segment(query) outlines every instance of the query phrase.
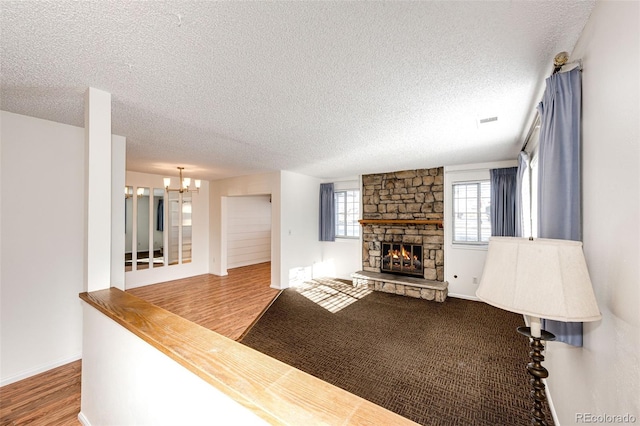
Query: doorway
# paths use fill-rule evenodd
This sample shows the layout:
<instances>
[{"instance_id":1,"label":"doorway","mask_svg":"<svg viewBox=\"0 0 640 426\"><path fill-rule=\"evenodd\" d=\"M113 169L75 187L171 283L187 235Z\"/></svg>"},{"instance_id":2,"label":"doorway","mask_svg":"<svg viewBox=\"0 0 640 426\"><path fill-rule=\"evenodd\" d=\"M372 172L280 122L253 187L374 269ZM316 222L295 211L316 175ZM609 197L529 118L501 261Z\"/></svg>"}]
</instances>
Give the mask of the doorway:
<instances>
[{"instance_id":1,"label":"doorway","mask_svg":"<svg viewBox=\"0 0 640 426\"><path fill-rule=\"evenodd\" d=\"M271 220L272 216L270 195L255 195L249 196L227 197L227 265L228 269L271 261Z\"/></svg>"}]
</instances>

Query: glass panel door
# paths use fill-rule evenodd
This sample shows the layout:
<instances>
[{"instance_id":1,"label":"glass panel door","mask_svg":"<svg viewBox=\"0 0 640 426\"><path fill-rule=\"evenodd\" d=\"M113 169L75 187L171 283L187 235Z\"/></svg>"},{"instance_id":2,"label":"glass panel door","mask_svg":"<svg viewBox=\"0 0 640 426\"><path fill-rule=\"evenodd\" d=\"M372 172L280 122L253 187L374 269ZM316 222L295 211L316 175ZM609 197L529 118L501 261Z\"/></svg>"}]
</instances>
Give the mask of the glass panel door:
<instances>
[{"instance_id":1,"label":"glass panel door","mask_svg":"<svg viewBox=\"0 0 640 426\"><path fill-rule=\"evenodd\" d=\"M151 249L149 246L149 235L150 223L149 219L150 211L150 188L137 188L136 192L137 210L136 234L137 238L136 245L136 258L135 262L137 270L148 269L151 259Z\"/></svg>"},{"instance_id":2,"label":"glass panel door","mask_svg":"<svg viewBox=\"0 0 640 426\"><path fill-rule=\"evenodd\" d=\"M153 213L153 226L152 230L153 240L153 261L152 266L155 268L164 266L164 230L165 226L164 213L164 189L154 188L153 191L153 204L154 208Z\"/></svg>"},{"instance_id":3,"label":"glass panel door","mask_svg":"<svg viewBox=\"0 0 640 426\"><path fill-rule=\"evenodd\" d=\"M191 262L192 256L192 195L189 193L182 193L182 222L182 227L182 263L187 263Z\"/></svg>"},{"instance_id":4,"label":"glass panel door","mask_svg":"<svg viewBox=\"0 0 640 426\"><path fill-rule=\"evenodd\" d=\"M174 265L179 263L180 255L180 207L180 194L177 192L168 192L169 204L166 230L168 234L168 249L167 256L169 265Z\"/></svg>"},{"instance_id":5,"label":"glass panel door","mask_svg":"<svg viewBox=\"0 0 640 426\"><path fill-rule=\"evenodd\" d=\"M131 271L133 268L133 252L132 248L133 236L133 186L126 186L125 189L125 260L125 271Z\"/></svg>"}]
</instances>

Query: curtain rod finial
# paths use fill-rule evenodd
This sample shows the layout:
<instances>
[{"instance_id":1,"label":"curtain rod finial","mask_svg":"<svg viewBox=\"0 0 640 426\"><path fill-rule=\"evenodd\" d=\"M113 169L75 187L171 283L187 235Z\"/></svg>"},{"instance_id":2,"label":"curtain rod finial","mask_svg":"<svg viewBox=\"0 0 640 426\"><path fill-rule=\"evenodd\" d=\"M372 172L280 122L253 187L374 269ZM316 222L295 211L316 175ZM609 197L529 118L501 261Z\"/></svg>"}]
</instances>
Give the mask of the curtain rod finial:
<instances>
[{"instance_id":1,"label":"curtain rod finial","mask_svg":"<svg viewBox=\"0 0 640 426\"><path fill-rule=\"evenodd\" d=\"M559 67L560 67L566 64L569 58L569 56L568 52L559 52L554 58L554 66Z\"/></svg>"}]
</instances>

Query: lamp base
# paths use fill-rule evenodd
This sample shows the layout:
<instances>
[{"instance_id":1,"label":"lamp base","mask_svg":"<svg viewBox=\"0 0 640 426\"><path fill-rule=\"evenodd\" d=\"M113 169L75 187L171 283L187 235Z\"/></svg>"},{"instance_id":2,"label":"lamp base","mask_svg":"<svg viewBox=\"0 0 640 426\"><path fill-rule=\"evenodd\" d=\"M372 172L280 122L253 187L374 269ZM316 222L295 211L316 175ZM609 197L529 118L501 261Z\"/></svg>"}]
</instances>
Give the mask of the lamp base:
<instances>
[{"instance_id":1,"label":"lamp base","mask_svg":"<svg viewBox=\"0 0 640 426\"><path fill-rule=\"evenodd\" d=\"M530 347L531 349L529 353L531 360L527 365L527 370L532 377L530 381L532 387L531 394L534 401L534 405L531 411L532 419L531 424L537 426L546 426L545 416L543 410L543 405L546 401L545 386L542 380L548 377L548 370L540 364L544 359L542 353L544 346L540 340L551 341L555 340L555 335L544 330L541 330L541 337L536 337L532 336L530 327L518 327L517 332L531 338Z\"/></svg>"}]
</instances>

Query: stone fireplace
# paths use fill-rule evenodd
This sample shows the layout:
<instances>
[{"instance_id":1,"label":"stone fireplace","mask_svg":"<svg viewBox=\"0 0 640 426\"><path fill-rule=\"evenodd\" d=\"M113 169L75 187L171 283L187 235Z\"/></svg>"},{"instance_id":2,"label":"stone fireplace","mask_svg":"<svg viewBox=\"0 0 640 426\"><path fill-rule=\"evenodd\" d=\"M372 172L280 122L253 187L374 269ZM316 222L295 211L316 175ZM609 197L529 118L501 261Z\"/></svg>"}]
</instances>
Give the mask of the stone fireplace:
<instances>
[{"instance_id":1,"label":"stone fireplace","mask_svg":"<svg viewBox=\"0 0 640 426\"><path fill-rule=\"evenodd\" d=\"M438 168L410 170L379 174L363 175L363 211L362 228L363 236L362 259L362 271L354 275L354 285L377 285L379 290L425 298L423 290L436 290L436 300L445 301L447 284L444 280L444 231L442 225L444 210L443 167ZM385 260L390 251L394 252L397 248L401 253L404 246L405 253L410 246L409 257L412 259L393 264ZM409 287L417 291L407 292L407 282L411 283ZM419 268L411 260L419 262ZM398 278L400 274L407 279ZM434 292L428 291L429 297ZM420 251L416 252L418 246Z\"/></svg>"}]
</instances>

